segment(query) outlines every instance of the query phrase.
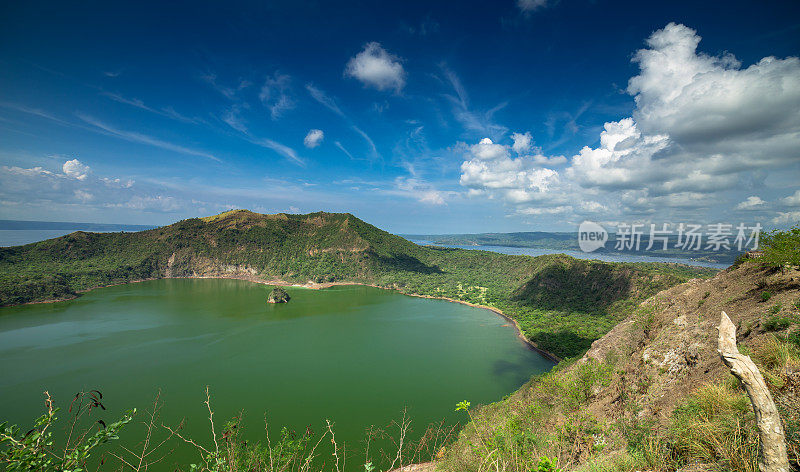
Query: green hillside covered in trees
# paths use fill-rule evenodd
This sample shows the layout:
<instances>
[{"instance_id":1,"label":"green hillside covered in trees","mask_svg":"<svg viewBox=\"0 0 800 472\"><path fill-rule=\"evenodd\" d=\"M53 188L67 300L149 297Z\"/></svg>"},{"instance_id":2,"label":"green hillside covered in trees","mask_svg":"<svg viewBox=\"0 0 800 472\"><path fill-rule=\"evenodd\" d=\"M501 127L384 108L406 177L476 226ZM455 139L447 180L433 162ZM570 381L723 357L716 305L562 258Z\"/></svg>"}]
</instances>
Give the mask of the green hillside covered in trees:
<instances>
[{"instance_id":1,"label":"green hillside covered in trees","mask_svg":"<svg viewBox=\"0 0 800 472\"><path fill-rule=\"evenodd\" d=\"M716 271L672 264L613 263L579 260L563 255L533 257L426 246L420 246L372 226L350 214L325 213L264 215L237 209L211 217L187 219L165 227L133 233L99 233L77 232L58 238L17 247L0 248L0 306L72 298L91 288L146 279L170 277L232 277L263 281L305 284L362 283L400 290L405 293L446 298L498 308L518 322L526 335L541 347L561 357L576 356L619 321L641 300L690 278L710 276Z\"/></svg>"}]
</instances>

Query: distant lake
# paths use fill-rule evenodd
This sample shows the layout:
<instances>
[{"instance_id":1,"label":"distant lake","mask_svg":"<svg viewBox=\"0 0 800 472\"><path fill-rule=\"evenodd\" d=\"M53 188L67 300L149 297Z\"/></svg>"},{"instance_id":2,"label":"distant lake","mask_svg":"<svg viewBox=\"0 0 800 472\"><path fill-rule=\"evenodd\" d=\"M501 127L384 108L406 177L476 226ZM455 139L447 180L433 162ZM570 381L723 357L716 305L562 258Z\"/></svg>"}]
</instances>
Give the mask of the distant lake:
<instances>
[{"instance_id":1,"label":"distant lake","mask_svg":"<svg viewBox=\"0 0 800 472\"><path fill-rule=\"evenodd\" d=\"M334 422L337 440L348 443L348 464L358 464L366 426L384 427L401 417L403 408L408 407L416 436L432 421L445 420L449 425L465 418L464 412L454 412L455 403L465 399L475 404L496 401L520 387L533 375L548 371L554 364L522 343L505 320L490 311L444 301L409 297L392 291L360 286L343 286L322 290L287 288L293 300L286 305L265 304L268 286L243 281L212 279L167 279L97 289L73 301L0 308L0 420L19 424L25 432L42 410L44 389L53 394L64 415L74 394L81 389L101 389L107 410L96 416L108 422L129 408L145 409L159 390L164 403L163 422L174 424L184 417L188 420L185 433L208 443L210 439L203 389L210 385L218 431L226 421L244 409L247 439L263 440L263 418L266 411L274 440L283 425L302 433L309 424L319 434L326 418ZM169 466L197 461L197 454L181 444L164 464L152 470L175 470ZM138 426L131 426L121 437L140 439Z\"/></svg>"},{"instance_id":2,"label":"distant lake","mask_svg":"<svg viewBox=\"0 0 800 472\"><path fill-rule=\"evenodd\" d=\"M720 269L724 269L730 266L730 264L715 263L684 258L675 258L656 256L633 255L623 254L586 253L579 251L551 249L521 248L517 247L472 245L451 245L437 244L430 241L422 240L411 240L412 242L422 245L435 245L444 247L459 248L471 250L482 250L496 252L504 254L517 255L539 256L550 254L565 254L579 259L594 260L599 260L609 262L652 262L679 263L694 266Z\"/></svg>"},{"instance_id":3,"label":"distant lake","mask_svg":"<svg viewBox=\"0 0 800 472\"><path fill-rule=\"evenodd\" d=\"M14 246L23 245L48 239L56 238L70 233L76 230L0 230L0 247Z\"/></svg>"},{"instance_id":4,"label":"distant lake","mask_svg":"<svg viewBox=\"0 0 800 472\"><path fill-rule=\"evenodd\" d=\"M77 231L110 232L129 231L127 232L139 231L153 228L153 226L133 225L93 224L46 222L4 220L0 220L0 247L17 246L59 237Z\"/></svg>"}]
</instances>

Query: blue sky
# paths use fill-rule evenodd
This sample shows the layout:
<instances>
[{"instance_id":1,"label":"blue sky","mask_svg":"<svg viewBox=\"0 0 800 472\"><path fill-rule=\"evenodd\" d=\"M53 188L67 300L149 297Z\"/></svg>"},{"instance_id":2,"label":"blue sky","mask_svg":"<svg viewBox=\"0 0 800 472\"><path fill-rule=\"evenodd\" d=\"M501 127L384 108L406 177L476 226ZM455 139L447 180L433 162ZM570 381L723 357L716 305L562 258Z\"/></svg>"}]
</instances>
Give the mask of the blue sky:
<instances>
[{"instance_id":1,"label":"blue sky","mask_svg":"<svg viewBox=\"0 0 800 472\"><path fill-rule=\"evenodd\" d=\"M0 219L160 224L240 207L262 212L348 211L389 231L405 233L572 230L583 220L614 222L760 223L767 227L785 227L800 222L800 5L795 2L663 2L659 5L625 2L566 0L514 0L491 2L263 2L127 3L3 2L0 14Z\"/></svg>"}]
</instances>

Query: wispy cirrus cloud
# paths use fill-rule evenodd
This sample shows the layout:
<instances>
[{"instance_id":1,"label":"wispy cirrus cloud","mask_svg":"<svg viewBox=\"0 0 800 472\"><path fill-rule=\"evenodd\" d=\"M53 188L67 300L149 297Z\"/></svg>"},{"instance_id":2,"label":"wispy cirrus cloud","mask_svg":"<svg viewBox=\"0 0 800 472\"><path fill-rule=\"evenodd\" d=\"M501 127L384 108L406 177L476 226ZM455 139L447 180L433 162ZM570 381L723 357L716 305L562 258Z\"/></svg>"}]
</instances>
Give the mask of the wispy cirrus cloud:
<instances>
[{"instance_id":1,"label":"wispy cirrus cloud","mask_svg":"<svg viewBox=\"0 0 800 472\"><path fill-rule=\"evenodd\" d=\"M248 134L248 130L243 117L241 115L241 107L238 105L233 105L225 111L221 117L222 121L232 128L244 134Z\"/></svg>"},{"instance_id":2,"label":"wispy cirrus cloud","mask_svg":"<svg viewBox=\"0 0 800 472\"><path fill-rule=\"evenodd\" d=\"M142 100L134 98L127 98L119 94L104 91L100 94L116 102L132 106L167 118L186 123L199 123L203 121L198 118L190 118L179 113L170 107L158 108L154 108L145 104Z\"/></svg>"},{"instance_id":3,"label":"wispy cirrus cloud","mask_svg":"<svg viewBox=\"0 0 800 472\"><path fill-rule=\"evenodd\" d=\"M374 156L379 158L381 157L374 142L367 133L362 130L358 127L354 125L351 125L351 128L365 140L369 146L373 155Z\"/></svg>"},{"instance_id":4,"label":"wispy cirrus cloud","mask_svg":"<svg viewBox=\"0 0 800 472\"><path fill-rule=\"evenodd\" d=\"M6 108L30 115L49 120L67 126L74 126L74 124L57 117L50 113L40 109L18 104L5 102L0 102L0 107Z\"/></svg>"},{"instance_id":5,"label":"wispy cirrus cloud","mask_svg":"<svg viewBox=\"0 0 800 472\"><path fill-rule=\"evenodd\" d=\"M223 162L219 158L207 152L190 148L169 142L137 132L123 130L116 128L93 117L82 113L76 113L77 117L86 123L94 127L105 134L117 137L132 142L149 145L170 151L188 155L208 158L218 162Z\"/></svg>"},{"instance_id":6,"label":"wispy cirrus cloud","mask_svg":"<svg viewBox=\"0 0 800 472\"><path fill-rule=\"evenodd\" d=\"M367 133L353 123L353 122L341 109L335 100L323 91L312 84L308 83L306 88L312 98L325 107L345 120L353 131L362 137L370 148L373 159L383 159L375 143Z\"/></svg>"},{"instance_id":7,"label":"wispy cirrus cloud","mask_svg":"<svg viewBox=\"0 0 800 472\"><path fill-rule=\"evenodd\" d=\"M558 3L558 0L517 0L517 6L520 10L522 12L526 14L530 14L534 12L548 7Z\"/></svg>"},{"instance_id":8,"label":"wispy cirrus cloud","mask_svg":"<svg viewBox=\"0 0 800 472\"><path fill-rule=\"evenodd\" d=\"M443 95L451 105L454 118L468 131L476 132L484 136L491 136L495 141L507 133L508 128L493 121L494 114L508 105L508 102L502 102L485 112L480 112L471 108L469 96L460 79L457 74L444 65L440 65L446 79L454 93L447 93Z\"/></svg>"},{"instance_id":9,"label":"wispy cirrus cloud","mask_svg":"<svg viewBox=\"0 0 800 472\"><path fill-rule=\"evenodd\" d=\"M260 146L271 149L279 153L289 159L302 166L305 166L305 161L299 156L295 150L276 141L266 138L254 138L250 141Z\"/></svg>"},{"instance_id":10,"label":"wispy cirrus cloud","mask_svg":"<svg viewBox=\"0 0 800 472\"><path fill-rule=\"evenodd\" d=\"M269 149L274 151L298 165L305 166L305 162L294 149L290 147L271 139L254 136L247 127L246 121L241 114L241 106L234 104L222 115L221 120L233 129L240 133L239 137L246 141L261 147Z\"/></svg>"},{"instance_id":11,"label":"wispy cirrus cloud","mask_svg":"<svg viewBox=\"0 0 800 472\"><path fill-rule=\"evenodd\" d=\"M305 166L305 162L294 149L272 139L255 136L249 129L242 112L251 107L242 97L241 92L253 85L249 80L239 79L237 85L233 87L222 85L217 79L216 74L210 73L201 76L201 79L211 85L214 89L234 103L225 110L220 119L226 124L240 133L246 141L264 148L273 150L298 165ZM275 72L272 77L267 77L259 92L259 100L270 109L270 115L273 119L277 119L286 111L294 107L294 102L288 95L290 76Z\"/></svg>"},{"instance_id":12,"label":"wispy cirrus cloud","mask_svg":"<svg viewBox=\"0 0 800 472\"><path fill-rule=\"evenodd\" d=\"M329 96L323 91L312 84L306 84L306 88L309 93L312 97L315 100L336 114L343 118L347 118L344 113L339 107L335 100Z\"/></svg>"},{"instance_id":13,"label":"wispy cirrus cloud","mask_svg":"<svg viewBox=\"0 0 800 472\"><path fill-rule=\"evenodd\" d=\"M207 152L190 148L169 142L137 132L127 131L118 129L99 120L91 116L79 112L74 115L89 126L71 122L62 119L48 112L42 110L21 105L0 102L0 106L49 120L65 126L78 128L97 133L114 136L131 142L135 142L161 148L170 151L212 159L218 162L222 162L219 158Z\"/></svg>"},{"instance_id":14,"label":"wispy cirrus cloud","mask_svg":"<svg viewBox=\"0 0 800 472\"><path fill-rule=\"evenodd\" d=\"M290 95L291 83L291 78L289 75L276 72L271 76L267 77L259 93L259 98L263 105L267 107L270 111L270 115L273 120L277 120L286 112L295 108L296 104Z\"/></svg>"},{"instance_id":15,"label":"wispy cirrus cloud","mask_svg":"<svg viewBox=\"0 0 800 472\"><path fill-rule=\"evenodd\" d=\"M359 160L348 150L338 141L335 141L334 144L339 149L352 160Z\"/></svg>"},{"instance_id":16,"label":"wispy cirrus cloud","mask_svg":"<svg viewBox=\"0 0 800 472\"><path fill-rule=\"evenodd\" d=\"M213 73L208 73L200 76L200 79L209 84L214 89L227 98L231 100L236 100L239 93L243 90L248 88L253 85L251 82L245 79L239 79L237 85L233 87L221 84L217 79L217 75Z\"/></svg>"}]
</instances>

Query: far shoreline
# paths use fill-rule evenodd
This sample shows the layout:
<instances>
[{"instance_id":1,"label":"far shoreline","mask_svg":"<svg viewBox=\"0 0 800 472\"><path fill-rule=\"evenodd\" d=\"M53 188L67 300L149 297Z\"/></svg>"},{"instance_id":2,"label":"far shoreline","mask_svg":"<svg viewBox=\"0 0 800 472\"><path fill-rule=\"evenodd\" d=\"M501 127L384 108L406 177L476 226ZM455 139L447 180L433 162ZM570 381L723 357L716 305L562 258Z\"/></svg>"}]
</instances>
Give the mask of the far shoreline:
<instances>
[{"instance_id":1,"label":"far shoreline","mask_svg":"<svg viewBox=\"0 0 800 472\"><path fill-rule=\"evenodd\" d=\"M8 305L0 308L37 304L56 303L78 299L83 294L98 289L157 280L178 279L217 279L240 280L265 285L301 288L319 290L339 286L366 286L386 290L390 290L406 296L436 300L440 300L465 305L490 311L511 323L519 340L523 342L528 348L540 354L549 360L557 364L563 360L554 354L539 347L525 336L517 320L506 314L500 309L486 305L482 305L446 297L439 297L405 292L397 288L383 286L362 282L349 281L320 283L310 282L303 284L287 282L279 279L266 280L250 275L227 275L199 276L183 277L165 277L138 279L112 284L96 286L77 291L75 296L62 298L44 300Z\"/></svg>"}]
</instances>

